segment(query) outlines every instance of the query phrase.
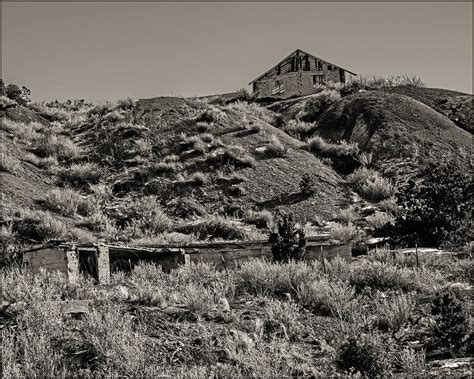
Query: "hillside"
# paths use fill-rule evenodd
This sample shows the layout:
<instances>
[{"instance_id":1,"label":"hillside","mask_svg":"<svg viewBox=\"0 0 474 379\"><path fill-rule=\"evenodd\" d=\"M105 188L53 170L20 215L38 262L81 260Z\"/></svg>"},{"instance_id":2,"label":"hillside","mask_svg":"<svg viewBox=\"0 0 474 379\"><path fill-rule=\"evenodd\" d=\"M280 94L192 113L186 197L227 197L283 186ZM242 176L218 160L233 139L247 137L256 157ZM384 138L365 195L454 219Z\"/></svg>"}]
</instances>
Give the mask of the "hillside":
<instances>
[{"instance_id":1,"label":"hillside","mask_svg":"<svg viewBox=\"0 0 474 379\"><path fill-rule=\"evenodd\" d=\"M60 111L44 107L16 108L7 112L1 129L6 164L2 171L4 221L13 220L13 233L25 243L37 243L43 239L54 238L78 240L107 240L159 242L214 238L230 239L241 238L264 238L275 214L280 211L291 211L304 223L330 218L334 209L347 202L348 194L341 177L312 154L301 148L303 144L268 123L272 116L260 107L242 104L217 107L198 100L175 98L157 98L114 106L110 104L80 111ZM299 182L306 171L313 180L317 197L300 193ZM45 236L38 236L46 228ZM46 214L48 225L43 225Z\"/></svg>"},{"instance_id":2,"label":"hillside","mask_svg":"<svg viewBox=\"0 0 474 379\"><path fill-rule=\"evenodd\" d=\"M224 105L210 104L209 100L165 97L74 108L37 105L10 108L5 111L2 134L4 157L0 174L3 188L3 222L11 227L11 237L29 245L51 238L92 241L100 240L139 244L152 244L214 239L265 239L275 217L282 211L294 213L298 221L313 231L330 231L336 239L361 241L377 227L386 222L392 222L397 209L393 196L399 185L407 180L425 159L452 156L468 169L471 134L456 125L447 117L411 97L383 89L361 91L341 96L334 90L330 90L333 100L311 123L300 121L308 103L319 98L320 94L274 102L265 107L252 102L232 101ZM359 154L370 153L369 174L374 186L370 193L361 193L361 185L353 181L370 179L349 174L361 165ZM306 141L319 137L327 152L311 148ZM300 189L300 183L305 173L312 189L306 193ZM285 126L279 124L277 114L283 114ZM403 91L417 93L415 88Z\"/></svg>"}]
</instances>

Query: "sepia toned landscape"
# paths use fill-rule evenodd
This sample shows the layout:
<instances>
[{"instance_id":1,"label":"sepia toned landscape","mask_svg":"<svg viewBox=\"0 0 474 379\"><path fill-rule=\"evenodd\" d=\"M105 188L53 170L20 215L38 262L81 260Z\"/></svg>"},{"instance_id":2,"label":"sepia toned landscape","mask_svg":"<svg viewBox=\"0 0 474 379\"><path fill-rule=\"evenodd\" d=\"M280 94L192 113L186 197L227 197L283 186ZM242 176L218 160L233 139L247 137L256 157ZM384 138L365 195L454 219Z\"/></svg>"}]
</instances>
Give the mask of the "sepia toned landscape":
<instances>
[{"instance_id":1,"label":"sepia toned landscape","mask_svg":"<svg viewBox=\"0 0 474 379\"><path fill-rule=\"evenodd\" d=\"M35 100L35 90L22 82L0 80L2 214L0 218L2 306L0 313L2 336L2 373L5 378L36 377L188 377L197 378L258 377L471 377L474 351L473 324L474 265L472 257L472 94L430 86L417 74L363 75L294 45L291 51L266 65L231 92L193 96L161 96L101 101L81 99Z\"/></svg>"}]
</instances>

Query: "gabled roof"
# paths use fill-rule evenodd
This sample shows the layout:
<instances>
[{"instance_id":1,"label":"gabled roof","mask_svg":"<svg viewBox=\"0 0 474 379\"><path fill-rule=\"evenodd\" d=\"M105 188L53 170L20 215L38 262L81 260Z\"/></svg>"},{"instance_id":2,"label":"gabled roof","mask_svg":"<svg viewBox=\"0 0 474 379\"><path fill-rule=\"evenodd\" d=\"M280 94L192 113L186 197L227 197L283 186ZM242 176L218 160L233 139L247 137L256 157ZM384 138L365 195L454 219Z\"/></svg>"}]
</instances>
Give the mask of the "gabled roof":
<instances>
[{"instance_id":1,"label":"gabled roof","mask_svg":"<svg viewBox=\"0 0 474 379\"><path fill-rule=\"evenodd\" d=\"M321 60L327 63L335 66L353 75L357 75L357 74L350 71L341 67L340 66L327 61L317 57L302 50L298 49L297 49L283 59L278 63L266 71L261 75L255 79L250 82L249 84L251 84L256 81L260 79L270 72L278 66L283 63L288 59L294 56L298 53L302 53L305 55L307 55L312 58L315 59Z\"/></svg>"}]
</instances>

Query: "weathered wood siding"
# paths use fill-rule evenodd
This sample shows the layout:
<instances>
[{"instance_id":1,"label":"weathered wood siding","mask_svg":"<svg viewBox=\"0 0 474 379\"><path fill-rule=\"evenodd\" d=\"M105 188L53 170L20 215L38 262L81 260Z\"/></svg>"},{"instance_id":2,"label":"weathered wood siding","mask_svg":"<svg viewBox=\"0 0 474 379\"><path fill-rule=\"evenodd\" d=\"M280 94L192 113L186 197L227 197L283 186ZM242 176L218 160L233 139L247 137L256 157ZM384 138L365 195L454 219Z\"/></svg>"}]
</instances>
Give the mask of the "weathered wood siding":
<instances>
[{"instance_id":1,"label":"weathered wood siding","mask_svg":"<svg viewBox=\"0 0 474 379\"><path fill-rule=\"evenodd\" d=\"M30 268L37 270L42 267L50 271L59 271L65 273L71 282L76 281L83 271L96 279L98 283L105 284L109 282L111 269L126 270L132 270L134 266L140 262L149 262L161 265L165 271L175 269L182 265L200 262L208 263L219 269L236 267L248 259L257 258L272 259L271 247L268 241L246 241L240 242L196 243L197 244L150 247L135 247L98 244L77 246L72 244L61 244L57 246L47 246L23 253L23 258ZM338 258L351 259L351 245L332 244L327 236L308 237L306 252L306 261ZM93 267L85 267L80 264L81 254L93 254Z\"/></svg>"},{"instance_id":2,"label":"weathered wood siding","mask_svg":"<svg viewBox=\"0 0 474 379\"><path fill-rule=\"evenodd\" d=\"M77 257L71 253L69 253L62 247L56 246L46 246L45 248L41 248L26 252L23 255L23 262L33 271L39 271L42 267L48 271L59 271L71 278L75 276L74 270L75 262L77 262ZM71 268L72 275L69 274Z\"/></svg>"}]
</instances>

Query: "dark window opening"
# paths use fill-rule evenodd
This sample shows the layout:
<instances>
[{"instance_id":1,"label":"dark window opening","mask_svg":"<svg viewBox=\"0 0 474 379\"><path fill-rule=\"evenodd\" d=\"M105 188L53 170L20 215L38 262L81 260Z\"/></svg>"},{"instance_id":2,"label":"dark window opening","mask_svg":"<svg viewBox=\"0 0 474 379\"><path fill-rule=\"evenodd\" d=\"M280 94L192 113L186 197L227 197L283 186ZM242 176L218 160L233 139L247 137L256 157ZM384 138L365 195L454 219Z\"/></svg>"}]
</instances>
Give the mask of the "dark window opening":
<instances>
[{"instance_id":1,"label":"dark window opening","mask_svg":"<svg viewBox=\"0 0 474 379\"><path fill-rule=\"evenodd\" d=\"M281 67L279 64L277 67L277 75L281 75Z\"/></svg>"},{"instance_id":2,"label":"dark window opening","mask_svg":"<svg viewBox=\"0 0 474 379\"><path fill-rule=\"evenodd\" d=\"M324 75L313 75L312 78L313 82L313 86L315 86L319 84L323 84L324 82Z\"/></svg>"},{"instance_id":3,"label":"dark window opening","mask_svg":"<svg viewBox=\"0 0 474 379\"><path fill-rule=\"evenodd\" d=\"M307 54L305 57L305 71L310 71L310 62L309 57Z\"/></svg>"},{"instance_id":4,"label":"dark window opening","mask_svg":"<svg viewBox=\"0 0 474 379\"><path fill-rule=\"evenodd\" d=\"M318 61L318 71L322 71L323 70L323 66L321 61Z\"/></svg>"}]
</instances>

